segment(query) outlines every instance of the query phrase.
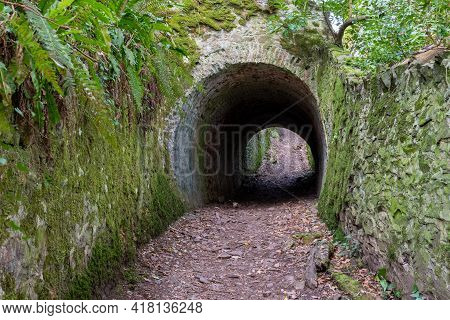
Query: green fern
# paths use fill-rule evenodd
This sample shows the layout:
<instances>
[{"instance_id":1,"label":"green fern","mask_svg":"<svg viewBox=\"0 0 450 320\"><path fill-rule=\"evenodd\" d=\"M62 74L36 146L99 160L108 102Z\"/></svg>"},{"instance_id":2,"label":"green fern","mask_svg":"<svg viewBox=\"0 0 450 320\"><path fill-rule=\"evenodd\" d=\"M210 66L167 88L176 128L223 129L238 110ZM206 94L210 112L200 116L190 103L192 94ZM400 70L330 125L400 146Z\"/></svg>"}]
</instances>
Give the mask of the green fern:
<instances>
[{"instance_id":1,"label":"green fern","mask_svg":"<svg viewBox=\"0 0 450 320\"><path fill-rule=\"evenodd\" d=\"M76 83L79 88L81 88L88 98L94 101L99 102L103 102L103 95L104 95L102 86L99 82L94 80L90 72L88 67L79 58L74 60L75 65L74 72L74 78Z\"/></svg>"},{"instance_id":2,"label":"green fern","mask_svg":"<svg viewBox=\"0 0 450 320\"><path fill-rule=\"evenodd\" d=\"M8 32L7 36L16 43L19 60L4 61L0 67L0 102L11 104L11 96L27 78L32 80L35 96L29 97L37 115L34 120L42 124L42 108L46 106L52 123L57 123L60 117L57 107L55 93L63 96L69 92L88 97L93 106L109 106L113 100L107 94L113 95L113 83L119 79L127 78L134 104L138 112L143 112L143 99L154 94L153 90L161 90L164 96L173 98L181 92L181 82L184 65L179 54L174 51L184 52L181 48L176 48L172 39L173 29L169 27L161 13L169 8L173 8L173 0L19 0L23 5L10 5L14 10L3 10L2 22ZM149 86L149 81L154 82Z\"/></svg>"},{"instance_id":3,"label":"green fern","mask_svg":"<svg viewBox=\"0 0 450 320\"><path fill-rule=\"evenodd\" d=\"M137 73L133 66L129 65L128 65L126 69L133 97L136 104L137 109L140 111L142 110L142 102L144 95L144 91L143 86L138 74Z\"/></svg>"},{"instance_id":4,"label":"green fern","mask_svg":"<svg viewBox=\"0 0 450 320\"><path fill-rule=\"evenodd\" d=\"M60 1L58 0L54 2L46 13L45 15L47 18L54 19L66 13L67 9L73 4L75 0L62 0Z\"/></svg>"},{"instance_id":5,"label":"green fern","mask_svg":"<svg viewBox=\"0 0 450 320\"><path fill-rule=\"evenodd\" d=\"M68 46L62 43L59 38L54 29L50 25L44 16L39 13L39 9L31 2L28 0L22 0L22 2L33 10L26 10L26 15L30 24L33 28L37 36L44 48L48 51L50 56L59 67L72 69L73 65L70 57L71 51Z\"/></svg>"},{"instance_id":6,"label":"green fern","mask_svg":"<svg viewBox=\"0 0 450 320\"><path fill-rule=\"evenodd\" d=\"M37 70L39 70L43 76L53 87L59 94L63 94L62 90L58 83L58 78L54 68L54 64L51 59L47 51L43 49L39 43L35 41L33 37L34 33L26 19L17 16L10 21L11 25L16 33L19 44L23 46L29 59L30 59L35 66Z\"/></svg>"}]
</instances>

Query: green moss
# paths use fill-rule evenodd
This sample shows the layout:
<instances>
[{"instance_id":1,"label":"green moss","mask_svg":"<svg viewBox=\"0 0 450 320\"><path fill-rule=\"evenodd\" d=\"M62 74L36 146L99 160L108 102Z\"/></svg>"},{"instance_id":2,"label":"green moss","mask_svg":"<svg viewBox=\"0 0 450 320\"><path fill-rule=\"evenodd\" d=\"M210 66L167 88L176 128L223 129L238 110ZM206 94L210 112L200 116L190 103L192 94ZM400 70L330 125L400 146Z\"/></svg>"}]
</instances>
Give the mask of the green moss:
<instances>
[{"instance_id":1,"label":"green moss","mask_svg":"<svg viewBox=\"0 0 450 320\"><path fill-rule=\"evenodd\" d=\"M306 245L312 243L314 240L319 239L323 236L321 233L317 232L299 232L301 233L296 233L292 235L293 238L297 240L299 240L304 244Z\"/></svg>"},{"instance_id":2,"label":"green moss","mask_svg":"<svg viewBox=\"0 0 450 320\"><path fill-rule=\"evenodd\" d=\"M175 43L186 50L193 65L199 60L199 51L195 42L192 38L193 34L201 35L208 29L219 31L224 30L229 31L237 27L236 20L241 25L243 25L260 10L254 0L233 0L229 1L221 0L191 0L184 1L182 10L172 15L168 20L171 27L178 32L174 39Z\"/></svg>"},{"instance_id":3,"label":"green moss","mask_svg":"<svg viewBox=\"0 0 450 320\"><path fill-rule=\"evenodd\" d=\"M369 300L373 299L373 298L363 293L361 284L355 279L341 272L333 271L331 276L336 283L339 289L343 291L353 299L356 300Z\"/></svg>"},{"instance_id":4,"label":"green moss","mask_svg":"<svg viewBox=\"0 0 450 320\"><path fill-rule=\"evenodd\" d=\"M329 45L324 36L318 29L306 27L301 29L301 31L292 32L287 29L280 42L286 50L299 57L302 57L306 61L311 61L315 59L321 55L329 46Z\"/></svg>"},{"instance_id":5,"label":"green moss","mask_svg":"<svg viewBox=\"0 0 450 320\"><path fill-rule=\"evenodd\" d=\"M14 129L12 127L9 120L10 118L10 113L5 110L3 106L0 106L0 141L11 143L13 142L14 133Z\"/></svg>"},{"instance_id":6,"label":"green moss","mask_svg":"<svg viewBox=\"0 0 450 320\"><path fill-rule=\"evenodd\" d=\"M315 160L313 154L309 145L306 145L306 150L308 163L311 168L315 168L316 164L315 165Z\"/></svg>"},{"instance_id":7,"label":"green moss","mask_svg":"<svg viewBox=\"0 0 450 320\"><path fill-rule=\"evenodd\" d=\"M256 173L263 163L264 158L267 156L270 149L271 143L271 139L277 137L278 133L275 129L267 129L258 133L249 140L246 150L246 168L249 173Z\"/></svg>"},{"instance_id":8,"label":"green moss","mask_svg":"<svg viewBox=\"0 0 450 320\"><path fill-rule=\"evenodd\" d=\"M3 291L3 295L2 299L5 300L20 300L25 298L25 294L20 291L16 291L16 285L14 277L10 274L8 273L4 273L0 279L0 284Z\"/></svg>"},{"instance_id":9,"label":"green moss","mask_svg":"<svg viewBox=\"0 0 450 320\"><path fill-rule=\"evenodd\" d=\"M140 276L136 269L132 268L128 268L123 271L123 276L127 283L133 285L134 285L142 281L142 276Z\"/></svg>"},{"instance_id":10,"label":"green moss","mask_svg":"<svg viewBox=\"0 0 450 320\"><path fill-rule=\"evenodd\" d=\"M325 107L333 108L325 112L330 112L333 116L332 138L329 142L329 156L327 172L323 189L320 196L319 203L319 213L321 217L332 230L336 229L338 225L338 215L344 207L345 201L347 195L350 177L353 164L353 151L355 142L352 129L356 126L355 122L357 118L356 115L359 109L358 105L348 103L342 81L338 76L327 75L321 77L319 89L319 94ZM333 90L326 89L328 88L332 87Z\"/></svg>"}]
</instances>

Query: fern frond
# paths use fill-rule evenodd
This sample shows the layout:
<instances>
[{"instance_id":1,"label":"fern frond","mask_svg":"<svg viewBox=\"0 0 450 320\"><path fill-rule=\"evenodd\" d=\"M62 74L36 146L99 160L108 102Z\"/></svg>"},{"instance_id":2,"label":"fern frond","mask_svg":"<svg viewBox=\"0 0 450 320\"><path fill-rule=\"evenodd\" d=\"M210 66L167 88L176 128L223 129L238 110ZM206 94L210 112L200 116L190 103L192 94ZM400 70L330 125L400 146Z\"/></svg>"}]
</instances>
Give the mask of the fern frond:
<instances>
[{"instance_id":1,"label":"fern frond","mask_svg":"<svg viewBox=\"0 0 450 320\"><path fill-rule=\"evenodd\" d=\"M126 68L130 86L133 97L138 111L142 111L142 102L144 95L144 91L143 86L138 74L132 65L127 65L127 68Z\"/></svg>"},{"instance_id":2,"label":"fern frond","mask_svg":"<svg viewBox=\"0 0 450 320\"><path fill-rule=\"evenodd\" d=\"M86 95L89 99L99 101L97 102L102 102L103 98L103 89L101 85L96 81L92 77L87 66L79 59L74 59L75 66L74 71L74 78L78 87L81 88Z\"/></svg>"},{"instance_id":3,"label":"fern frond","mask_svg":"<svg viewBox=\"0 0 450 320\"><path fill-rule=\"evenodd\" d=\"M59 94L63 94L62 90L58 83L57 75L55 71L54 64L47 51L43 49L39 43L35 41L33 35L35 34L25 18L16 16L15 18L10 21L12 27L17 37L19 44L22 45L26 53L36 68L43 76L53 87Z\"/></svg>"},{"instance_id":4,"label":"fern frond","mask_svg":"<svg viewBox=\"0 0 450 320\"><path fill-rule=\"evenodd\" d=\"M21 0L24 4L33 9L34 10L26 10L26 15L30 24L33 28L38 38L42 44L44 48L48 51L50 56L59 67L72 69L73 65L70 57L71 51L69 47L61 42L56 32L50 25L46 19L42 15L38 14L39 10L31 1L27 0Z\"/></svg>"},{"instance_id":5,"label":"fern frond","mask_svg":"<svg viewBox=\"0 0 450 320\"><path fill-rule=\"evenodd\" d=\"M113 9L111 9L106 5L98 1L92 0L78 0L77 5L89 7L90 11L91 17L104 23L109 25L117 22L117 17Z\"/></svg>"}]
</instances>

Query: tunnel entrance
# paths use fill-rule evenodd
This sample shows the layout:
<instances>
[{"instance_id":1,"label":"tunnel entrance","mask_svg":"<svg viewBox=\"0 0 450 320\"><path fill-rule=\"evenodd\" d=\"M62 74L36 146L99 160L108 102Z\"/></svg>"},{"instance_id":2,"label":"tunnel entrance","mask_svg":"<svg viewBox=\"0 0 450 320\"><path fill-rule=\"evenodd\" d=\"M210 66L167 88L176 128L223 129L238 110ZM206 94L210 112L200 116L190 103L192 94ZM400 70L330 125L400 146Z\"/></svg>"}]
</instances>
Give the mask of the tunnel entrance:
<instances>
[{"instance_id":1,"label":"tunnel entrance","mask_svg":"<svg viewBox=\"0 0 450 320\"><path fill-rule=\"evenodd\" d=\"M308 195L314 195L316 191L315 184L317 177L315 172L314 159L310 147L304 139L294 132L284 128L274 127L260 131L249 140L244 152L244 164L243 181L236 200L255 200L259 202L269 202L282 201L287 198L298 197Z\"/></svg>"},{"instance_id":2,"label":"tunnel entrance","mask_svg":"<svg viewBox=\"0 0 450 320\"><path fill-rule=\"evenodd\" d=\"M233 199L241 190L246 177L245 170L245 149L252 137L262 130L275 127L285 128L298 135L310 146L314 164L314 182L316 190L320 190L326 166L326 145L321 118L315 97L303 81L291 72L277 66L260 63L242 63L231 65L204 79L199 87L192 92L182 106L181 114L174 131L172 153L172 165L180 188L190 203L197 204Z\"/></svg>"}]
</instances>

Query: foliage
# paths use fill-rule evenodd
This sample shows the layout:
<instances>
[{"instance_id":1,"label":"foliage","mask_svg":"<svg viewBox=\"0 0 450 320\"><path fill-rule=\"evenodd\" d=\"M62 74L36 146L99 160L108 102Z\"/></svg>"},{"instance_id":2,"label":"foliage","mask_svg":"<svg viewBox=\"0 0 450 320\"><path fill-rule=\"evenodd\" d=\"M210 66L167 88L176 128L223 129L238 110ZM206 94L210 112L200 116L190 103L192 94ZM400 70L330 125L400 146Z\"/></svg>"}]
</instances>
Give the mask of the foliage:
<instances>
[{"instance_id":1,"label":"foliage","mask_svg":"<svg viewBox=\"0 0 450 320\"><path fill-rule=\"evenodd\" d=\"M47 131L50 124L56 125L62 121L61 113L66 98L76 97L95 110L103 110L110 115L112 122L117 120L117 111L126 106L122 100L118 100L117 84L122 83L121 93L124 97L129 90L133 98L135 109L131 114L139 115L154 109L160 101L161 92L166 97L173 97L181 88L185 65L182 60L184 51L173 42L174 32L161 11L173 5L170 0L160 1L146 0L36 0L8 1L0 0L0 102L0 123L5 122L4 116L17 127L18 123L36 124ZM6 130L2 127L1 136L3 141Z\"/></svg>"},{"instance_id":2,"label":"foliage","mask_svg":"<svg viewBox=\"0 0 450 320\"><path fill-rule=\"evenodd\" d=\"M375 278L379 283L382 288L383 292L382 292L384 300L385 299L401 299L402 295L401 291L397 289L396 288L395 284L392 283L387 280L387 270L384 268L380 269L379 269L375 277Z\"/></svg>"},{"instance_id":3,"label":"foliage","mask_svg":"<svg viewBox=\"0 0 450 320\"><path fill-rule=\"evenodd\" d=\"M314 9L329 17L330 26L336 38L340 30L345 35L342 42L343 46L349 49L353 56L349 63L362 69L369 70L374 69L378 66L397 62L406 58L415 52L429 45L446 45L449 35L449 20L448 1L442 0L420 0L416 1L402 0L316 0L312 2L305 0L294 0L295 10L279 3L277 7L286 11L283 18L272 18L273 25L285 32L298 31L304 28Z\"/></svg>"},{"instance_id":4,"label":"foliage","mask_svg":"<svg viewBox=\"0 0 450 320\"><path fill-rule=\"evenodd\" d=\"M283 0L271 0L269 3L270 11L281 11L284 13L282 15L274 14L269 17L269 29L273 32L282 32L283 35L286 36L290 33L298 32L302 29L307 25L308 21L311 17L311 11L309 5L309 0L296 0L292 1L294 7L288 5L289 1Z\"/></svg>"},{"instance_id":5,"label":"foliage","mask_svg":"<svg viewBox=\"0 0 450 320\"><path fill-rule=\"evenodd\" d=\"M417 286L418 285L414 285L413 290L411 296L413 299L418 300L424 300L424 298L422 294L420 292Z\"/></svg>"},{"instance_id":6,"label":"foliage","mask_svg":"<svg viewBox=\"0 0 450 320\"><path fill-rule=\"evenodd\" d=\"M359 242L352 238L351 235L346 235L341 228L338 227L334 232L333 236L333 240L334 244L339 246L341 249L341 255L344 255L350 257L360 257L362 254L362 250L360 245Z\"/></svg>"}]
</instances>

